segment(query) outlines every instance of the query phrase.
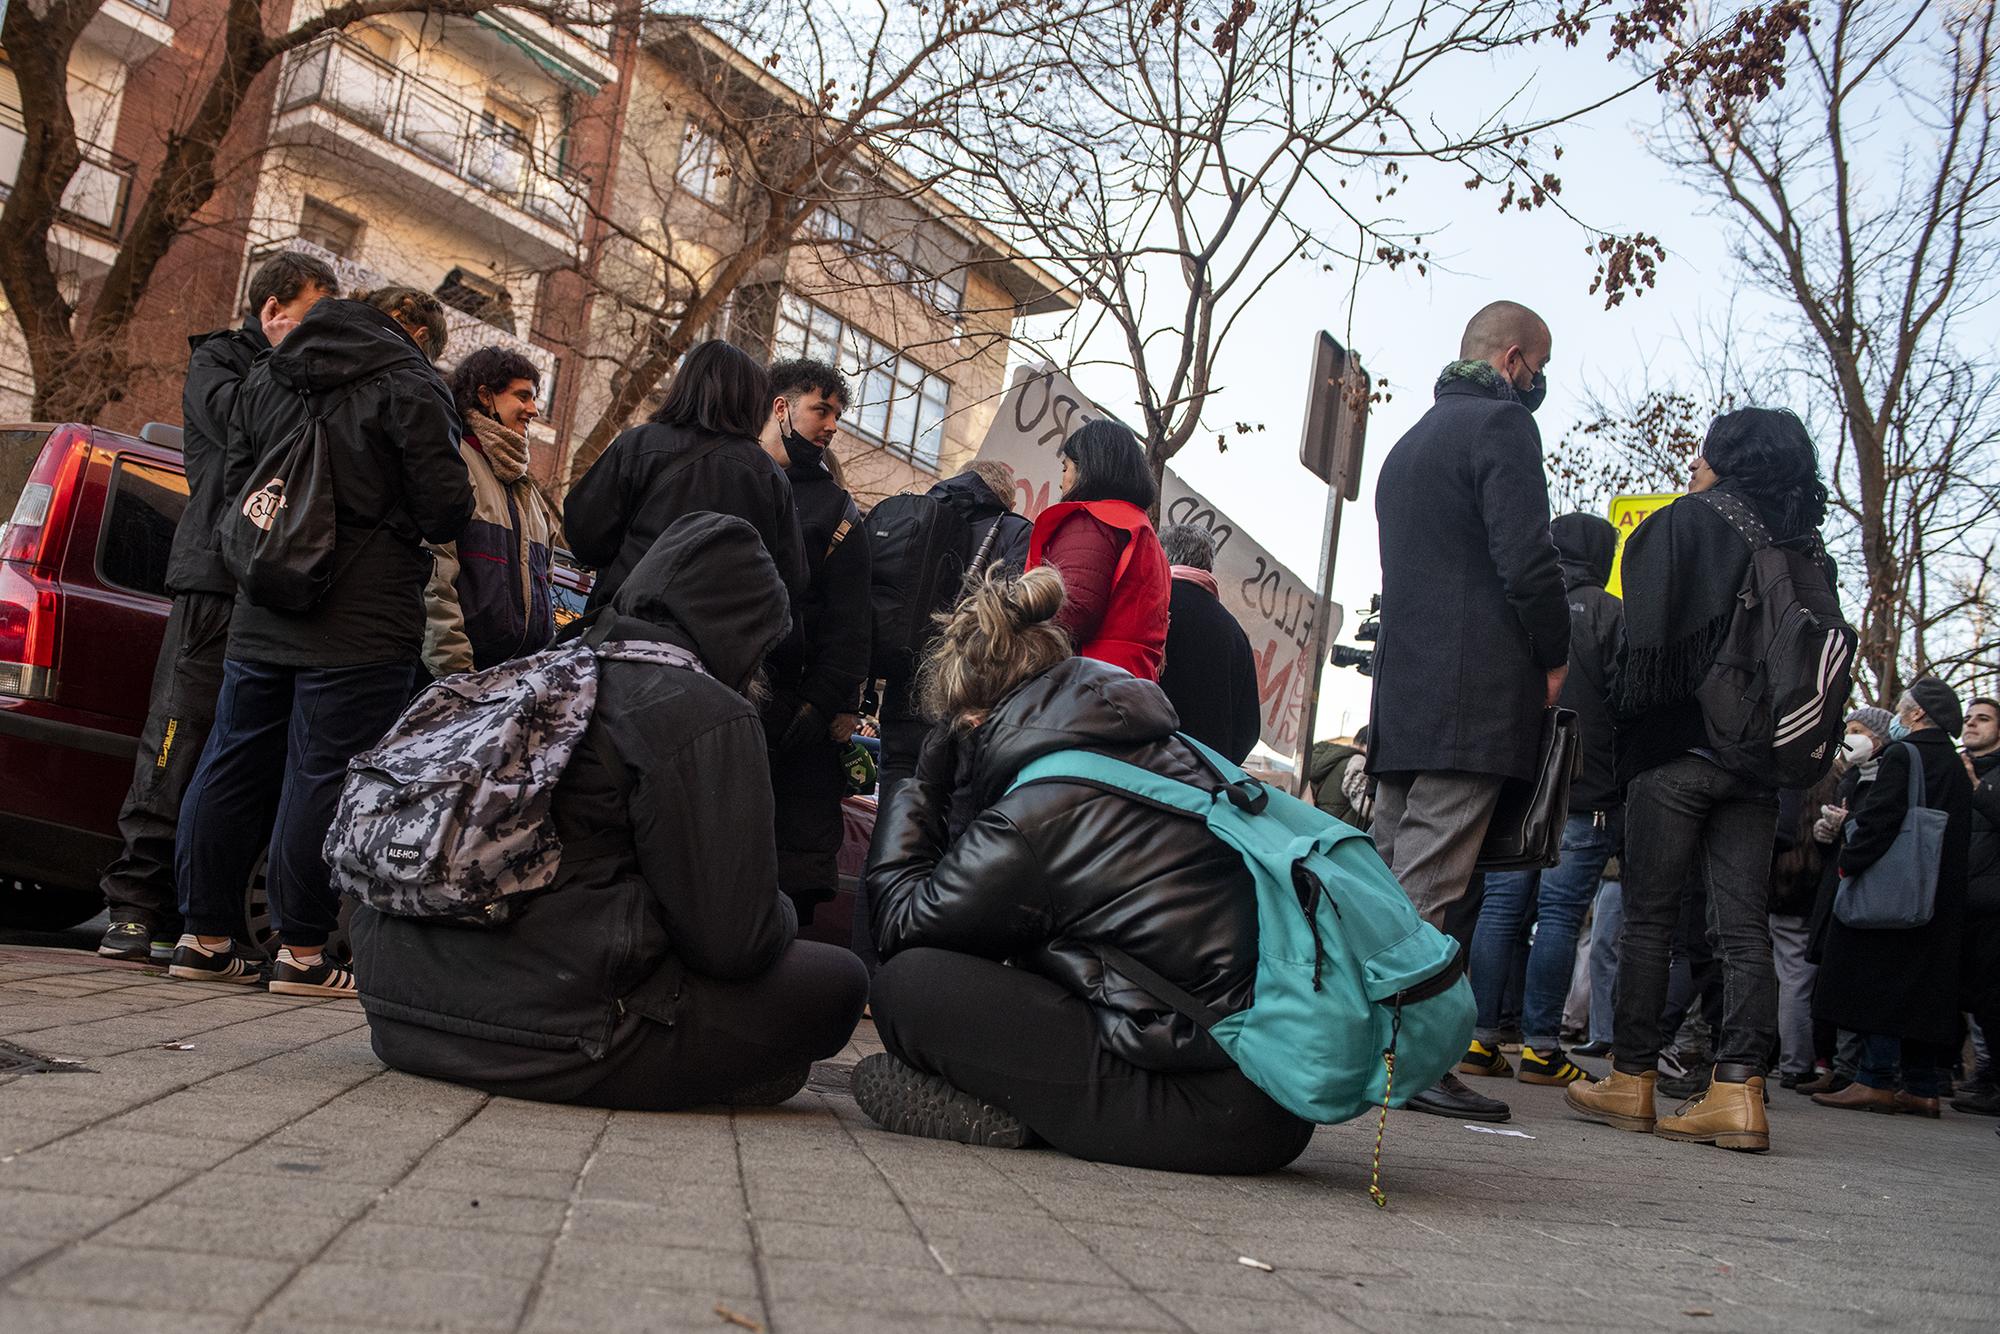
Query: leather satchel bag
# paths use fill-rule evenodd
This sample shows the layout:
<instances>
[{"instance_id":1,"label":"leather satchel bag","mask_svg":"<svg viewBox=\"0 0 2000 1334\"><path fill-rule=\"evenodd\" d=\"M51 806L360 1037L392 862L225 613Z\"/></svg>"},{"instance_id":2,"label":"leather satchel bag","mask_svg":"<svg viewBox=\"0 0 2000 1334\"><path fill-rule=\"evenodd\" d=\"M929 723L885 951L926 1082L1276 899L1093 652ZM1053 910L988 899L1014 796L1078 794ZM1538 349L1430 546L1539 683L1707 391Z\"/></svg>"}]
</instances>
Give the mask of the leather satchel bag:
<instances>
[{"instance_id":1,"label":"leather satchel bag","mask_svg":"<svg viewBox=\"0 0 2000 1334\"><path fill-rule=\"evenodd\" d=\"M1540 759L1532 780L1506 779L1479 852L1475 870L1482 872L1538 870L1555 866L1560 859L1562 836L1567 817L1570 791L1581 765L1580 730L1574 711L1552 707L1544 712Z\"/></svg>"},{"instance_id":2,"label":"leather satchel bag","mask_svg":"<svg viewBox=\"0 0 2000 1334\"><path fill-rule=\"evenodd\" d=\"M1908 806L1895 840L1877 861L1858 874L1842 878L1834 898L1834 916L1846 927L1872 929L1914 929L1932 921L1948 815L1924 805L1924 771L1919 750L1906 742L1899 746L1909 753Z\"/></svg>"}]
</instances>

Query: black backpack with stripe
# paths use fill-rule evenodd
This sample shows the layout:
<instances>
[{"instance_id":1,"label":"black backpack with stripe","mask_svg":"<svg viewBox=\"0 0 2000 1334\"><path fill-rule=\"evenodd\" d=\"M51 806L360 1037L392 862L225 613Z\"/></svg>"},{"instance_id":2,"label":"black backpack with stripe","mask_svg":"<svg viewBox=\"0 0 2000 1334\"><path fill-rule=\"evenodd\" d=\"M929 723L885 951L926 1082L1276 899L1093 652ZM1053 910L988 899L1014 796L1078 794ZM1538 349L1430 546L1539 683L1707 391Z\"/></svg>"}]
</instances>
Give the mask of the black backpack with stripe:
<instances>
[{"instance_id":1,"label":"black backpack with stripe","mask_svg":"<svg viewBox=\"0 0 2000 1334\"><path fill-rule=\"evenodd\" d=\"M1858 635L1842 615L1815 536L1776 542L1750 504L1727 492L1707 491L1694 496L1718 511L1750 546L1751 556L1728 631L1696 697L1703 713L1709 749L1723 767L1777 787L1810 787L1827 773L1839 748Z\"/></svg>"}]
</instances>

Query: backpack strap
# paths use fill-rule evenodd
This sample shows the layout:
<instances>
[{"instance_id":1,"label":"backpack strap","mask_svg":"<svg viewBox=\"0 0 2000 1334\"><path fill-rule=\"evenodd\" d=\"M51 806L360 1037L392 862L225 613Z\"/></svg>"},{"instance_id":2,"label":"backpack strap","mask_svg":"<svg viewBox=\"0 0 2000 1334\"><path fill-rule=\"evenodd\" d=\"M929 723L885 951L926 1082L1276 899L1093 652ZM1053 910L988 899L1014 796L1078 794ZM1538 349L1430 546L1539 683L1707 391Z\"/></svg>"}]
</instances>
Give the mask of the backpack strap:
<instances>
[{"instance_id":1,"label":"backpack strap","mask_svg":"<svg viewBox=\"0 0 2000 1334\"><path fill-rule=\"evenodd\" d=\"M1000 519L1005 516L996 516L979 546L962 579L960 592L962 596L971 589L985 569L1000 528Z\"/></svg>"},{"instance_id":2,"label":"backpack strap","mask_svg":"<svg viewBox=\"0 0 2000 1334\"><path fill-rule=\"evenodd\" d=\"M1693 498L1707 505L1721 515L1748 544L1753 553L1775 544L1774 539L1752 506L1731 492L1713 489L1691 494Z\"/></svg>"},{"instance_id":3,"label":"backpack strap","mask_svg":"<svg viewBox=\"0 0 2000 1334\"><path fill-rule=\"evenodd\" d=\"M1176 1012L1189 1019L1204 1031L1210 1030L1226 1016L1117 947L1097 941L1095 947L1103 959L1114 965L1121 974L1145 988L1155 999L1165 1002Z\"/></svg>"}]
</instances>

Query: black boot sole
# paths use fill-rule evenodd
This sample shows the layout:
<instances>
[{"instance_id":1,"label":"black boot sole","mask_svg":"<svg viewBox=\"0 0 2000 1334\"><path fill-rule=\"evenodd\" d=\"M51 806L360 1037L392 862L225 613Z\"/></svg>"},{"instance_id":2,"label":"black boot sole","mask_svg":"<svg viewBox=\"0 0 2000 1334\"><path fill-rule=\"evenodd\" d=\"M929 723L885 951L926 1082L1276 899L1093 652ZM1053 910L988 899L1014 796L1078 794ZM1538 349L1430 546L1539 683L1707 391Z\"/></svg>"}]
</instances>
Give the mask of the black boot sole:
<instances>
[{"instance_id":1,"label":"black boot sole","mask_svg":"<svg viewBox=\"0 0 2000 1334\"><path fill-rule=\"evenodd\" d=\"M941 1078L922 1073L883 1053L863 1058L854 1069L851 1088L859 1107L884 1130L909 1136L946 1140L980 1147L1024 1148L1033 1140L1032 1132L1015 1117L960 1091Z\"/></svg>"}]
</instances>

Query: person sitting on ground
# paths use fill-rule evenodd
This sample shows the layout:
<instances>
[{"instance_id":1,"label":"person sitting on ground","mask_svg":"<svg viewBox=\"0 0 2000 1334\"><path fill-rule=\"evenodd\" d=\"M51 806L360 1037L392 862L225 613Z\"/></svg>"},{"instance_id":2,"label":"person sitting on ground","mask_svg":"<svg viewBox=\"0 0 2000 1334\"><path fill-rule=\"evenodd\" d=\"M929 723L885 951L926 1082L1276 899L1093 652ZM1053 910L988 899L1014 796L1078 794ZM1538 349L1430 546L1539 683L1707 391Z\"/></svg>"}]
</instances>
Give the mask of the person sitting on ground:
<instances>
[{"instance_id":1,"label":"person sitting on ground","mask_svg":"<svg viewBox=\"0 0 2000 1334\"><path fill-rule=\"evenodd\" d=\"M457 541L433 547L436 561L426 595L427 619L422 680L493 666L547 648L555 633L551 583L552 550L558 539L555 517L529 472L528 426L535 420L539 371L521 354L490 345L473 351L454 369L449 383L465 429L459 447L474 489L475 515Z\"/></svg>"},{"instance_id":2,"label":"person sitting on ground","mask_svg":"<svg viewBox=\"0 0 2000 1334\"><path fill-rule=\"evenodd\" d=\"M1130 429L1115 421L1098 420L1080 427L1060 446L1062 501L1044 510L1033 525L1027 568L1054 565L1061 573L1068 595L1058 620L1082 656L1111 663L1147 680L1158 681L1163 663L1170 604L1170 567L1146 512L1158 495L1141 443Z\"/></svg>"},{"instance_id":3,"label":"person sitting on ground","mask_svg":"<svg viewBox=\"0 0 2000 1334\"><path fill-rule=\"evenodd\" d=\"M1171 571L1170 618L1161 685L1181 719L1183 730L1239 766L1259 739L1262 717L1256 658L1248 638L1237 618L1221 603L1214 568L1216 544L1212 531L1198 524L1178 523L1164 527L1159 537Z\"/></svg>"},{"instance_id":4,"label":"person sitting on ground","mask_svg":"<svg viewBox=\"0 0 2000 1334\"><path fill-rule=\"evenodd\" d=\"M1854 810L1837 860L1840 877L1846 881L1875 866L1895 843L1910 808L1912 765L1918 765L1920 805L1947 813L1931 918L1920 925L1891 929L1850 926L1833 913L1815 993L1828 1020L1861 1035L1859 1069L1854 1083L1842 1090L1812 1094L1814 1102L1833 1107L1939 1117L1939 1096L1962 1039L1959 981L1971 832L1972 786L1953 741L1964 724L1958 695L1939 679L1927 676L1916 681L1900 699L1874 783ZM1908 879L1896 886L1915 901L1920 887Z\"/></svg>"},{"instance_id":5,"label":"person sitting on ground","mask_svg":"<svg viewBox=\"0 0 2000 1334\"><path fill-rule=\"evenodd\" d=\"M1022 1146L1034 1135L1077 1158L1201 1174L1276 1171L1302 1152L1314 1131L1255 1086L1202 1029L1107 966L1101 946L1121 949L1225 1015L1249 1006L1257 968L1258 917L1251 876L1240 855L1196 823L1082 784L1050 781L1007 791L1022 766L1047 753L1083 746L1212 790L1217 780L1176 732L1179 720L1158 685L1093 659L1073 657L1058 617L1064 598L1061 576L1046 568L978 585L947 622L920 677L925 706L941 724L928 737L915 774L882 813L865 878L881 957L871 1006L886 1051L857 1065L853 1091L863 1111L888 1131L990 1146Z\"/></svg>"},{"instance_id":6,"label":"person sitting on ground","mask_svg":"<svg viewBox=\"0 0 2000 1334\"><path fill-rule=\"evenodd\" d=\"M659 407L648 421L621 433L570 490L564 502L564 527L573 557L598 572L587 604L592 609L609 604L631 570L672 522L690 513L708 511L741 516L755 527L793 602L803 596L808 576L790 481L759 443L772 400L766 368L735 346L717 338L690 350L669 382Z\"/></svg>"},{"instance_id":7,"label":"person sitting on ground","mask_svg":"<svg viewBox=\"0 0 2000 1334\"><path fill-rule=\"evenodd\" d=\"M766 655L788 627L782 583L753 526L734 516L699 513L677 520L633 569L604 615L613 620L590 724L554 790L552 816L566 850L554 885L523 902L511 923L486 930L356 908L352 924L356 963L375 1053L392 1068L512 1097L613 1108L671 1110L709 1103L776 1104L802 1089L812 1062L840 1051L858 1022L867 991L866 970L845 949L796 940L796 914L779 888L764 730L749 695ZM617 658L619 640L675 644L700 661L686 668Z\"/></svg>"}]
</instances>

